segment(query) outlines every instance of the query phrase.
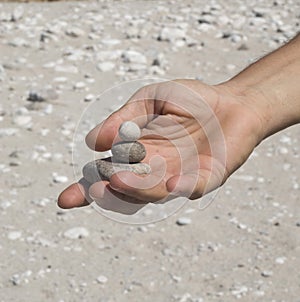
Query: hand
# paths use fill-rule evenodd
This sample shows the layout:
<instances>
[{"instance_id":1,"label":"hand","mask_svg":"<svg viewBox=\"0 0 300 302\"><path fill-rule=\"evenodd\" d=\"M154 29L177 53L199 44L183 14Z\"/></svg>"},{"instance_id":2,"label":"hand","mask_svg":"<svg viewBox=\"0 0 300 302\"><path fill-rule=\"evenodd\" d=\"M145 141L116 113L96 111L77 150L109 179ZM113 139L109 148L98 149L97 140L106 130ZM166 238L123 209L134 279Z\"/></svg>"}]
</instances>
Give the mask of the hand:
<instances>
[{"instance_id":1,"label":"hand","mask_svg":"<svg viewBox=\"0 0 300 302\"><path fill-rule=\"evenodd\" d=\"M106 120L91 131L86 138L86 142L89 147L97 151L109 150L117 136L119 125L125 121L132 120L139 124L142 131L143 137L139 140L145 147L147 151L147 157L142 161L150 163L152 170L151 176L141 177L129 172L120 172L113 175L109 181L103 181L93 184L89 187L83 180L70 186L61 193L58 200L58 205L63 208L71 208L89 204L91 199L100 202L104 200L111 200L111 195L129 202L138 203L164 201L175 196L185 196L191 199L198 198L222 185L231 174L244 163L255 147L262 139L262 117L250 106L252 99L231 86L224 84L217 86L208 86L196 80L177 80L142 87L120 110L115 112Z\"/></svg>"}]
</instances>

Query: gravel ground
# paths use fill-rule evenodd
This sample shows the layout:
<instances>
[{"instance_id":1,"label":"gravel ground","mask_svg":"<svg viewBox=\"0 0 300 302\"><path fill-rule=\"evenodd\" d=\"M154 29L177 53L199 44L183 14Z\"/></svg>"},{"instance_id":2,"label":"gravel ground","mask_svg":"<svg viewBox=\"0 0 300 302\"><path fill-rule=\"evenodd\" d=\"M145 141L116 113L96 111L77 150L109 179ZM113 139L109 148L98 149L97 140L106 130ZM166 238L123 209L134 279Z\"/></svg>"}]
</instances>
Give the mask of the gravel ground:
<instances>
[{"instance_id":1,"label":"gravel ground","mask_svg":"<svg viewBox=\"0 0 300 302\"><path fill-rule=\"evenodd\" d=\"M47 301L67 302L160 301L198 302L211 301L300 301L300 128L296 126L274 135L258 147L248 161L221 189L211 205L201 212L197 202L189 202L173 216L160 222L144 225L121 224L103 216L90 207L65 211L56 206L57 194L74 179L72 155L74 131L83 111L104 91L118 84L131 80L158 77L169 79L181 77L195 78L214 84L226 80L255 60L284 43L299 31L300 5L299 0L281 1L204 1L188 0L184 1L121 1L26 3L0 3L0 146L1 152L0 175L1 179L0 198L1 237L0 244L0 302ZM99 122L116 107L105 104Z\"/></svg>"}]
</instances>

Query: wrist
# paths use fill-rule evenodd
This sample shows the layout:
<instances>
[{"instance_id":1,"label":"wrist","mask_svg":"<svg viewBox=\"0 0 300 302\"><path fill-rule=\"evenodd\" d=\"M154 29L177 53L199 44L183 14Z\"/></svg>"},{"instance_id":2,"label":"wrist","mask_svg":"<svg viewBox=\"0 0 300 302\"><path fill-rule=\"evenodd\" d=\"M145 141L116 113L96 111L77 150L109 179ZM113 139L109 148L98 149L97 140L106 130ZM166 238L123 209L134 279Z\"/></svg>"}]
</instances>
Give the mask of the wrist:
<instances>
[{"instance_id":1,"label":"wrist","mask_svg":"<svg viewBox=\"0 0 300 302\"><path fill-rule=\"evenodd\" d=\"M249 130L254 132L257 141L257 145L265 138L270 135L270 127L272 115L268 108L269 101L268 103L267 97L260 89L256 89L256 87L244 86L239 83L235 80L230 80L216 86L217 88L227 92L231 97L231 98L235 100L239 106L243 106L245 108L244 113L246 115L245 118L249 124Z\"/></svg>"},{"instance_id":2,"label":"wrist","mask_svg":"<svg viewBox=\"0 0 300 302\"><path fill-rule=\"evenodd\" d=\"M223 84L228 87L238 96L240 101L251 109L257 115L261 122L261 140L275 133L295 124L300 123L300 108L299 99L296 99L297 95L290 94L287 90L282 87L278 87L274 82L266 80L267 81L256 82L252 85L243 85L243 81L239 81L239 77L236 77ZM277 82L280 82L279 77Z\"/></svg>"},{"instance_id":3,"label":"wrist","mask_svg":"<svg viewBox=\"0 0 300 302\"><path fill-rule=\"evenodd\" d=\"M286 45L251 65L239 74L224 84L235 92L245 104L254 110L260 118L262 123L262 137L264 138L292 125L300 123L300 88L299 84L300 70L300 58L299 54L300 40L300 35L298 35Z\"/></svg>"}]
</instances>

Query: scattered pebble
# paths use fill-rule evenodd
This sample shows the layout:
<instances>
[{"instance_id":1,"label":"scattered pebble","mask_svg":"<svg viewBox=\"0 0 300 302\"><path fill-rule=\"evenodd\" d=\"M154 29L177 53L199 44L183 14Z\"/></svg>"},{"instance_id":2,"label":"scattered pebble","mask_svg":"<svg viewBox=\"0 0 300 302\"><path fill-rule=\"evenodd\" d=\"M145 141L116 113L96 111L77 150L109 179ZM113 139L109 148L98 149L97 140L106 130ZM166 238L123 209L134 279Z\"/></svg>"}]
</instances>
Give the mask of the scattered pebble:
<instances>
[{"instance_id":1,"label":"scattered pebble","mask_svg":"<svg viewBox=\"0 0 300 302\"><path fill-rule=\"evenodd\" d=\"M77 38L83 36L85 34L84 30L83 30L79 28L73 27L66 30L66 35L71 36L69 37Z\"/></svg>"},{"instance_id":2,"label":"scattered pebble","mask_svg":"<svg viewBox=\"0 0 300 302\"><path fill-rule=\"evenodd\" d=\"M52 175L53 177L53 182L56 183L64 183L68 182L68 178L67 176L59 175L58 174L54 172Z\"/></svg>"},{"instance_id":3,"label":"scattered pebble","mask_svg":"<svg viewBox=\"0 0 300 302\"><path fill-rule=\"evenodd\" d=\"M124 51L122 55L123 61L126 63L131 63L140 64L142 65L147 64L147 60L146 56L141 53L137 51L131 50L126 50L128 51Z\"/></svg>"},{"instance_id":4,"label":"scattered pebble","mask_svg":"<svg viewBox=\"0 0 300 302\"><path fill-rule=\"evenodd\" d=\"M98 283L103 284L107 283L108 279L106 276L102 275L98 276L100 277L96 277L98 278L96 279Z\"/></svg>"},{"instance_id":5,"label":"scattered pebble","mask_svg":"<svg viewBox=\"0 0 300 302\"><path fill-rule=\"evenodd\" d=\"M75 227L70 229L69 229L65 231L63 235L67 238L70 239L79 239L84 238L89 236L89 231L84 227Z\"/></svg>"},{"instance_id":6,"label":"scattered pebble","mask_svg":"<svg viewBox=\"0 0 300 302\"><path fill-rule=\"evenodd\" d=\"M192 223L192 220L190 218L186 217L181 217L177 219L176 224L180 226L188 225Z\"/></svg>"},{"instance_id":7,"label":"scattered pebble","mask_svg":"<svg viewBox=\"0 0 300 302\"><path fill-rule=\"evenodd\" d=\"M11 283L16 286L18 286L22 284L26 284L29 283L29 278L32 274L32 271L30 270L28 270L22 273L17 273L13 275L10 279Z\"/></svg>"},{"instance_id":8,"label":"scattered pebble","mask_svg":"<svg viewBox=\"0 0 300 302\"><path fill-rule=\"evenodd\" d=\"M22 234L22 232L20 231L13 231L9 232L7 237L8 237L9 240L16 240L21 238Z\"/></svg>"},{"instance_id":9,"label":"scattered pebble","mask_svg":"<svg viewBox=\"0 0 300 302\"><path fill-rule=\"evenodd\" d=\"M19 131L19 129L15 128L0 128L0 138L3 137L9 136L13 136L17 134Z\"/></svg>"},{"instance_id":10,"label":"scattered pebble","mask_svg":"<svg viewBox=\"0 0 300 302\"><path fill-rule=\"evenodd\" d=\"M29 95L27 100L33 102L43 102L48 101L55 100L58 98L58 94L56 90L51 87L47 87L44 89L38 90L34 90L29 92Z\"/></svg>"},{"instance_id":11,"label":"scattered pebble","mask_svg":"<svg viewBox=\"0 0 300 302\"><path fill-rule=\"evenodd\" d=\"M109 61L107 62L102 62L97 65L97 69L102 72L107 72L113 70L115 68L115 64L113 62L109 62Z\"/></svg>"},{"instance_id":12,"label":"scattered pebble","mask_svg":"<svg viewBox=\"0 0 300 302\"><path fill-rule=\"evenodd\" d=\"M287 258L285 257L277 257L275 260L276 263L279 264L284 264L286 262Z\"/></svg>"},{"instance_id":13,"label":"scattered pebble","mask_svg":"<svg viewBox=\"0 0 300 302\"><path fill-rule=\"evenodd\" d=\"M266 271L262 271L261 274L262 277L266 277L267 278L272 276L273 274L273 272L272 271L264 270Z\"/></svg>"}]
</instances>

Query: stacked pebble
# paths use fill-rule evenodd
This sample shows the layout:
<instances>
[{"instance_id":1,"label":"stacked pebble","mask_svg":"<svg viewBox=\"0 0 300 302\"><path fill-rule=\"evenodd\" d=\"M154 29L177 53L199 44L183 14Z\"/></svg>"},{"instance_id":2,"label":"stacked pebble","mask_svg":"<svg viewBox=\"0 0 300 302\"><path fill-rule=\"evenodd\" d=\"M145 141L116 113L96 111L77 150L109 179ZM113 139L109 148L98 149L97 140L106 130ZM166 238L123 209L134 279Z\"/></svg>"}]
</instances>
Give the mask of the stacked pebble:
<instances>
[{"instance_id":1,"label":"stacked pebble","mask_svg":"<svg viewBox=\"0 0 300 302\"><path fill-rule=\"evenodd\" d=\"M119 129L119 135L122 141L117 143L112 146L112 156L111 160L105 159L100 159L87 163L83 168L83 176L88 182L93 183L102 180L109 180L112 175L121 171L130 171L140 175L149 174L151 170L149 165L141 162L145 157L146 153L145 147L141 143L137 141L140 137L141 133L140 128L133 122L127 121L122 123Z\"/></svg>"}]
</instances>

